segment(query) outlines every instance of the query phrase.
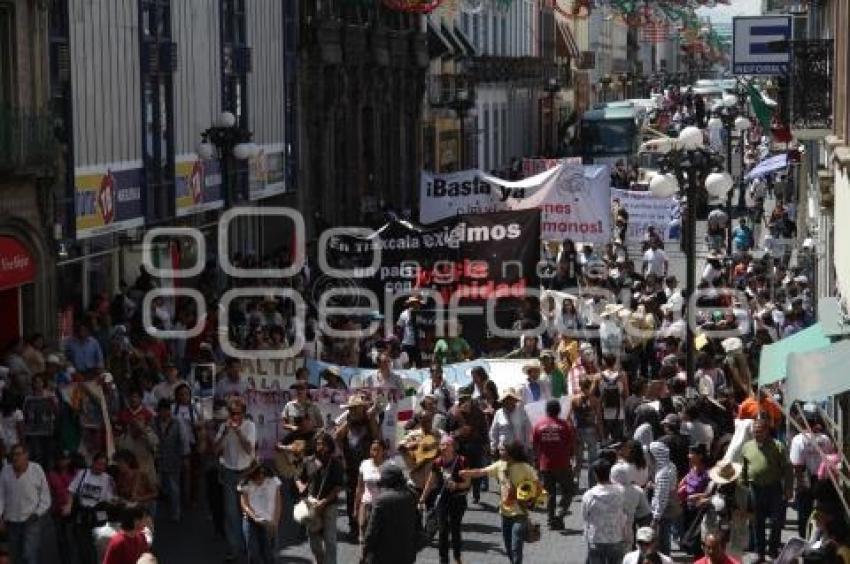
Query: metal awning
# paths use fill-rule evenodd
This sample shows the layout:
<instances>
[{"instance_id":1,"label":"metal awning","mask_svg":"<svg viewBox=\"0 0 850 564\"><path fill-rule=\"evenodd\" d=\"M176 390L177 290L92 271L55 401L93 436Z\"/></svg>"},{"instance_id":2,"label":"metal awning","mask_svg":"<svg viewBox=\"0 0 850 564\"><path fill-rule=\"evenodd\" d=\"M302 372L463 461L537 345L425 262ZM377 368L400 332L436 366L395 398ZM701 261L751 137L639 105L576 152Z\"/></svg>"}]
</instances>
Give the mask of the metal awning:
<instances>
[{"instance_id":1,"label":"metal awning","mask_svg":"<svg viewBox=\"0 0 850 564\"><path fill-rule=\"evenodd\" d=\"M569 56L571 60L576 61L580 60L580 52L576 41L571 29L565 20L561 18L556 18L557 27L559 32L556 36L556 48L559 54L563 52Z\"/></svg>"},{"instance_id":2,"label":"metal awning","mask_svg":"<svg viewBox=\"0 0 850 564\"><path fill-rule=\"evenodd\" d=\"M824 334L821 324L817 323L801 331L762 348L760 359L758 382L761 387L786 379L788 374L789 358L791 354L805 353L830 346L830 341Z\"/></svg>"},{"instance_id":3,"label":"metal awning","mask_svg":"<svg viewBox=\"0 0 850 564\"><path fill-rule=\"evenodd\" d=\"M427 21L427 41L429 57L431 59L436 59L451 53L452 51L452 46L445 38L438 27L429 19Z\"/></svg>"},{"instance_id":4,"label":"metal awning","mask_svg":"<svg viewBox=\"0 0 850 564\"><path fill-rule=\"evenodd\" d=\"M441 22L440 30L441 34L446 40L451 47L451 55L455 57L463 56L464 48L450 28L443 22Z\"/></svg>"},{"instance_id":5,"label":"metal awning","mask_svg":"<svg viewBox=\"0 0 850 564\"><path fill-rule=\"evenodd\" d=\"M465 33L454 24L453 31L455 36L459 44L461 45L464 55L471 58L477 56L477 52L474 46L471 41Z\"/></svg>"}]
</instances>

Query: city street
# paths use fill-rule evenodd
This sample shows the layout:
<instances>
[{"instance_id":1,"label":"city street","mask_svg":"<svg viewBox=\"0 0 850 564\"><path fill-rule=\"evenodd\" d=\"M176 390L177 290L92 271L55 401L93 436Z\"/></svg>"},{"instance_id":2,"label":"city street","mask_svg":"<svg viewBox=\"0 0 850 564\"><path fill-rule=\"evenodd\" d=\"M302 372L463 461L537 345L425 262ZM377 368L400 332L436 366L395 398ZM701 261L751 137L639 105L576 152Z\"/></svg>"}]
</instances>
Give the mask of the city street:
<instances>
[{"instance_id":1,"label":"city street","mask_svg":"<svg viewBox=\"0 0 850 564\"><path fill-rule=\"evenodd\" d=\"M157 530L156 548L163 563L198 564L214 564L221 561L226 548L224 541L213 536L211 523L203 513L195 512L180 524L161 524ZM482 493L482 504L478 506L471 504L465 515L463 527L464 541L464 564L507 563L503 550L499 516L496 507L498 499L495 493ZM543 525L541 542L526 546L525 561L530 564L582 564L586 556L586 544L582 535L580 496L576 496L572 504L571 513L565 520L566 530L554 532L545 527L545 513L538 513L532 518ZM337 522L340 533L338 564L357 564L360 553L359 547L350 543L345 534L347 520L342 514ZM306 542L281 548L278 560L281 564L305 564L314 562L308 546ZM417 564L440 564L436 543L420 552ZM787 540L795 527L794 512L789 509L789 517L783 537ZM678 553L677 562L690 562L687 557Z\"/></svg>"}]
</instances>

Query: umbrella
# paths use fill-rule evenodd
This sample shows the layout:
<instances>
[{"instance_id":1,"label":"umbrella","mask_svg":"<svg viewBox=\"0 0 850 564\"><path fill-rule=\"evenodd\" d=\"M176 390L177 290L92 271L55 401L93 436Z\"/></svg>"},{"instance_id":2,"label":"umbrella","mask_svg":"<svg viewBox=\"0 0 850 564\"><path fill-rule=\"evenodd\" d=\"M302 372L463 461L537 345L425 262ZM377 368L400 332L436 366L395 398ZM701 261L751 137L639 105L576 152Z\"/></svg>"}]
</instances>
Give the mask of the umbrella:
<instances>
[{"instance_id":1,"label":"umbrella","mask_svg":"<svg viewBox=\"0 0 850 564\"><path fill-rule=\"evenodd\" d=\"M781 154L766 158L757 164L746 176L746 180L752 180L756 178L762 177L768 174L782 170L787 167L787 154Z\"/></svg>"}]
</instances>

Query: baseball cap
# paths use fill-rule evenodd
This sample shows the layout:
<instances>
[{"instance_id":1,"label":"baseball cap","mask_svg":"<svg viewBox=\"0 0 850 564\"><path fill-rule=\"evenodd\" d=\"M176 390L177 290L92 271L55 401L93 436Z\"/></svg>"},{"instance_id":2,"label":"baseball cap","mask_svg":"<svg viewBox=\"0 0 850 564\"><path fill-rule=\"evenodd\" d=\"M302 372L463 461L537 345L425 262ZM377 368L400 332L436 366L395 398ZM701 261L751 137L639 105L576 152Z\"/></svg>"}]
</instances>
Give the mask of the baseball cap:
<instances>
[{"instance_id":1,"label":"baseball cap","mask_svg":"<svg viewBox=\"0 0 850 564\"><path fill-rule=\"evenodd\" d=\"M655 530L651 527L640 527L637 531L635 536L636 542L641 543L652 543L655 539Z\"/></svg>"}]
</instances>

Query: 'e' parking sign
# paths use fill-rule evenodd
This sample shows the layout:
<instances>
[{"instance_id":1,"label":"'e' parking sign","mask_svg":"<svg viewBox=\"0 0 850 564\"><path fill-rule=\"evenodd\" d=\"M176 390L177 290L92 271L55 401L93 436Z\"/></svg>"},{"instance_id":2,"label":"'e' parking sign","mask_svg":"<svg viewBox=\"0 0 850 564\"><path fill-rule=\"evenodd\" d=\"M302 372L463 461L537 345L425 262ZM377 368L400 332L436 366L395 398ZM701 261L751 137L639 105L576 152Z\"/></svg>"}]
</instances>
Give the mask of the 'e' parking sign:
<instances>
[{"instance_id":1,"label":"'e' parking sign","mask_svg":"<svg viewBox=\"0 0 850 564\"><path fill-rule=\"evenodd\" d=\"M790 16L757 16L747 17L733 17L733 42L732 73L738 75L779 75L788 73L791 57L792 20Z\"/></svg>"}]
</instances>

